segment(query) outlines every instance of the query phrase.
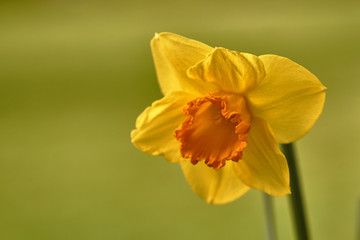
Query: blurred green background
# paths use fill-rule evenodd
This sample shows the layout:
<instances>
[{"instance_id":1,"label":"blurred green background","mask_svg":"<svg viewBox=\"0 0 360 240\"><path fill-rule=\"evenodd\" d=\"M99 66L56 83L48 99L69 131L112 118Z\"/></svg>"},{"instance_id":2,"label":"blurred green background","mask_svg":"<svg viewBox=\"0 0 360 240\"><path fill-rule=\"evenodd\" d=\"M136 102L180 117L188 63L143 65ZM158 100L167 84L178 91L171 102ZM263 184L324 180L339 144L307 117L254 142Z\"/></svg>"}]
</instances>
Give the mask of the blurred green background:
<instances>
[{"instance_id":1,"label":"blurred green background","mask_svg":"<svg viewBox=\"0 0 360 240\"><path fill-rule=\"evenodd\" d=\"M149 44L155 32L169 31L216 46L256 54L272 53L287 57L303 65L315 74L328 89L324 113L309 134L297 143L297 149L310 229L313 239L355 239L357 212L360 194L360 138L359 113L360 61L359 57L360 27L359 1L192 1L188 0L176 1L55 1L0 1L0 239L208 239L264 239L264 218L261 192L253 190L234 202L219 206L208 205L193 193L177 164L168 163L160 157L151 157L137 150L130 142L130 132L134 127L136 118L146 106L161 96L157 82ZM294 239L287 198L275 198L277 228L279 239Z\"/></svg>"}]
</instances>

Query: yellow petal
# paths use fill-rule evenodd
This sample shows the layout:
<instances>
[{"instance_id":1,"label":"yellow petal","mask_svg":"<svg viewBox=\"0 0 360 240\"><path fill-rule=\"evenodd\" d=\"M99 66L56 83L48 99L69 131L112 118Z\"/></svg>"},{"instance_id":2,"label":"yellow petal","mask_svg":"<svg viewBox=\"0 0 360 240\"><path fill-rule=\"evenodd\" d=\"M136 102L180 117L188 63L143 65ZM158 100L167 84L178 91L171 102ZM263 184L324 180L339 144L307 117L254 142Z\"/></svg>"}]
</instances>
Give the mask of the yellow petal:
<instances>
[{"instance_id":1,"label":"yellow petal","mask_svg":"<svg viewBox=\"0 0 360 240\"><path fill-rule=\"evenodd\" d=\"M161 33L155 35L151 42L151 47L158 79L162 91L165 95L172 91L186 91L198 95L202 95L214 90L217 86L198 80L190 79L186 73L187 69L195 64L205 58L208 53L212 51L213 48L200 42L170 33Z\"/></svg>"},{"instance_id":2,"label":"yellow petal","mask_svg":"<svg viewBox=\"0 0 360 240\"><path fill-rule=\"evenodd\" d=\"M271 127L278 141L282 143L289 143L297 140L307 133L311 128L320 115L322 111L325 99L325 91L326 89L314 75L303 67L286 58L273 55L264 55L259 57L264 64L266 71L266 76L256 88L248 94L251 112L257 116L267 120Z\"/></svg>"},{"instance_id":3,"label":"yellow petal","mask_svg":"<svg viewBox=\"0 0 360 240\"><path fill-rule=\"evenodd\" d=\"M223 204L232 201L236 199L248 191L249 187L248 187L240 181L233 169L234 162L228 161L224 167L219 170L215 170L207 166L204 162L200 162L195 165L191 164L190 160L183 160L181 164L184 174L192 188L198 195L209 203L214 204Z\"/></svg>"},{"instance_id":4,"label":"yellow petal","mask_svg":"<svg viewBox=\"0 0 360 240\"><path fill-rule=\"evenodd\" d=\"M273 196L282 196L290 193L290 188L289 171L286 159L279 149L276 141L268 125L265 121L255 117L251 123L252 125L250 132L248 134L248 144L243 153L243 159L236 164L234 164L235 169L240 179L249 187L261 190Z\"/></svg>"},{"instance_id":5,"label":"yellow petal","mask_svg":"<svg viewBox=\"0 0 360 240\"><path fill-rule=\"evenodd\" d=\"M222 48L217 48L203 60L188 70L189 77L196 79L202 79L202 80L217 84L222 90L235 93L243 93L255 87L260 80L265 76L265 71L262 62L255 56L251 54L232 51Z\"/></svg>"},{"instance_id":6,"label":"yellow petal","mask_svg":"<svg viewBox=\"0 0 360 240\"><path fill-rule=\"evenodd\" d=\"M142 151L152 155L163 155L165 159L171 162L177 162L182 158L180 154L180 144L176 139L174 135L175 130L185 118L185 117L182 111L188 101L194 98L192 95L182 92L172 92L161 99L153 103L151 107L146 108L137 119L136 124L136 129L131 132L131 136L133 144Z\"/></svg>"}]
</instances>

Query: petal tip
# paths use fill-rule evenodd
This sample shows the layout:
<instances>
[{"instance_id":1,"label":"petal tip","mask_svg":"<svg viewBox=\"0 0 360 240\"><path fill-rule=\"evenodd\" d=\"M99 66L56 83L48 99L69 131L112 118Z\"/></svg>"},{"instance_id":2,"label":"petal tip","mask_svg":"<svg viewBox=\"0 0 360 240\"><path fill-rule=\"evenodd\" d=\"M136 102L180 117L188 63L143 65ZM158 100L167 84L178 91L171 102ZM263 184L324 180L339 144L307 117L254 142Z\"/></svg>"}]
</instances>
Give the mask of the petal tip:
<instances>
[{"instance_id":1,"label":"petal tip","mask_svg":"<svg viewBox=\"0 0 360 240\"><path fill-rule=\"evenodd\" d=\"M165 32L159 32L161 33L155 32L154 37L153 36L152 41L157 41L162 39L160 38L164 37L162 36L170 33Z\"/></svg>"},{"instance_id":2,"label":"petal tip","mask_svg":"<svg viewBox=\"0 0 360 240\"><path fill-rule=\"evenodd\" d=\"M130 135L131 143L137 147L137 141L136 141L138 129L133 129L130 133Z\"/></svg>"},{"instance_id":3,"label":"petal tip","mask_svg":"<svg viewBox=\"0 0 360 240\"><path fill-rule=\"evenodd\" d=\"M273 189L271 190L264 190L264 192L265 192L272 196L277 197L282 197L287 195L292 194L290 187L289 185L286 189L274 191Z\"/></svg>"},{"instance_id":4,"label":"petal tip","mask_svg":"<svg viewBox=\"0 0 360 240\"><path fill-rule=\"evenodd\" d=\"M214 204L214 202L212 197L209 197L205 200L208 205L210 205Z\"/></svg>"}]
</instances>

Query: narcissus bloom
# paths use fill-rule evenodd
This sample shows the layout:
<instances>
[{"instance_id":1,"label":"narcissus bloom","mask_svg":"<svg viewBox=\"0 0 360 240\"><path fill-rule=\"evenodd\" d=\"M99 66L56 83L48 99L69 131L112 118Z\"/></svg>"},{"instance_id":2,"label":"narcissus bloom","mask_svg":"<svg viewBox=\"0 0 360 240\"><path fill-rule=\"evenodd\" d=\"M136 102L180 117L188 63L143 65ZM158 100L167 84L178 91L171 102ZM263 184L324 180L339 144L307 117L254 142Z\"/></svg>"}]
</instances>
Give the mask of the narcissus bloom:
<instances>
[{"instance_id":1,"label":"narcissus bloom","mask_svg":"<svg viewBox=\"0 0 360 240\"><path fill-rule=\"evenodd\" d=\"M278 147L278 143L287 143L295 141L307 133L321 114L325 99L325 88L315 76L303 67L286 58L274 55L265 55L257 56L247 53L232 51L222 48L214 48L194 40L170 33L155 34L151 42L152 51L159 83L164 96L142 112L136 122L136 129L132 131L131 138L136 147L150 155L161 155L170 162L179 162L188 181L195 192L209 203L221 204L234 200L252 188L261 190L273 196L282 196L290 193L289 180L289 172L286 159Z\"/></svg>"}]
</instances>

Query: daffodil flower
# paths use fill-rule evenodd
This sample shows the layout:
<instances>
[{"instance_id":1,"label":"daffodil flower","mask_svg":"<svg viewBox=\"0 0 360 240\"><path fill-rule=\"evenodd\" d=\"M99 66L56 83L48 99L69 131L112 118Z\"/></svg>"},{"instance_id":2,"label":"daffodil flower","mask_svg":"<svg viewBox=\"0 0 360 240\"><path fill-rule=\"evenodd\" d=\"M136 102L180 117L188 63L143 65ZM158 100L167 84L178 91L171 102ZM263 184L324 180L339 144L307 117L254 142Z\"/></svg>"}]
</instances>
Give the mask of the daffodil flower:
<instances>
[{"instance_id":1,"label":"daffodil flower","mask_svg":"<svg viewBox=\"0 0 360 240\"><path fill-rule=\"evenodd\" d=\"M286 58L274 55L265 55L257 56L247 53L232 51L222 48L214 48L194 40L170 33L159 33L150 41L158 79L164 97L145 109L136 122L136 129L131 132L132 141L137 148L151 155L161 155L170 162L179 162L186 178L194 191L209 203L220 204L229 202L241 196L251 188L261 190L273 196L282 196L290 193L288 164L277 143L287 143L295 141L307 133L321 114L325 99L325 88L315 76L303 67Z\"/></svg>"}]
</instances>

